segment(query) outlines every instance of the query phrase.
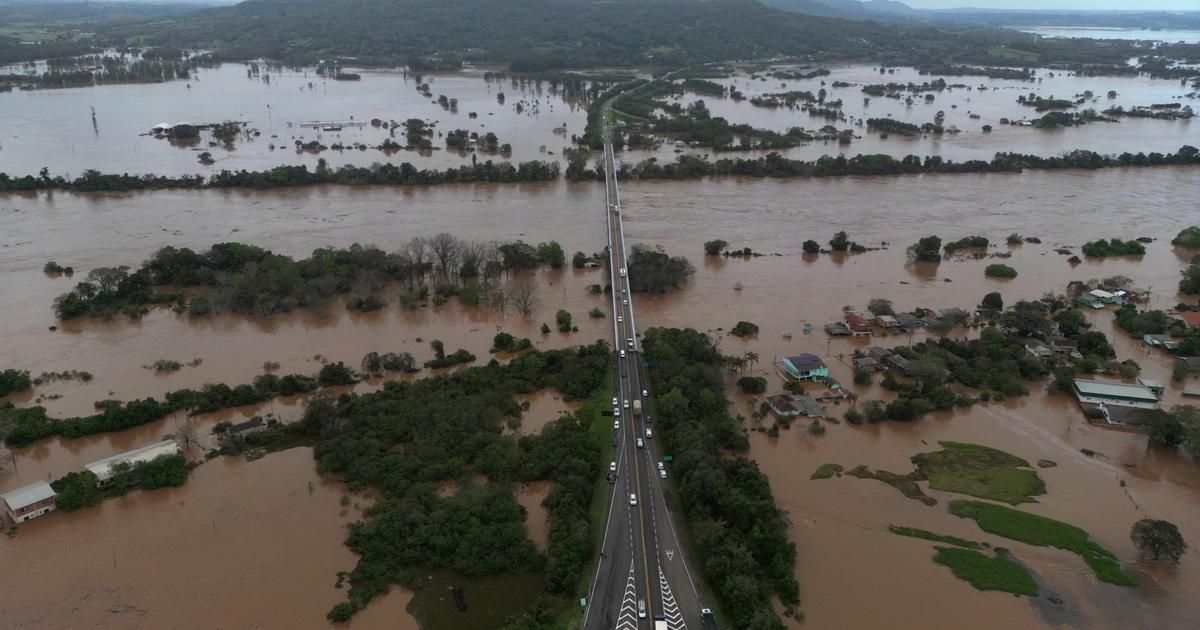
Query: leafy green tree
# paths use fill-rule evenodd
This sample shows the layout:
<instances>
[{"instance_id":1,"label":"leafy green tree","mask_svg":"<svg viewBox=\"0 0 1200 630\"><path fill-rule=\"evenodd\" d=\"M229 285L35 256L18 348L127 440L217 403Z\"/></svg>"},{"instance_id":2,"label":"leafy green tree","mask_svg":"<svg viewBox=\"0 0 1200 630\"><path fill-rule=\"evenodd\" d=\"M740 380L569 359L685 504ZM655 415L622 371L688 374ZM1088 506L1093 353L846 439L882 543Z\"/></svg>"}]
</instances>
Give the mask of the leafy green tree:
<instances>
[{"instance_id":1,"label":"leafy green tree","mask_svg":"<svg viewBox=\"0 0 1200 630\"><path fill-rule=\"evenodd\" d=\"M844 252L848 250L850 246L850 241L846 232L839 230L829 242L830 248L832 251L839 252Z\"/></svg>"},{"instance_id":2,"label":"leafy green tree","mask_svg":"<svg viewBox=\"0 0 1200 630\"><path fill-rule=\"evenodd\" d=\"M1060 332L1065 336L1069 338L1073 338L1092 326L1086 319L1082 312L1077 309L1068 309L1059 313L1054 317L1054 321L1058 323Z\"/></svg>"},{"instance_id":3,"label":"leafy green tree","mask_svg":"<svg viewBox=\"0 0 1200 630\"><path fill-rule=\"evenodd\" d=\"M556 241L539 243L537 247L537 256L540 261L554 269L562 269L565 265L565 254L561 245Z\"/></svg>"},{"instance_id":4,"label":"leafy green tree","mask_svg":"<svg viewBox=\"0 0 1200 630\"><path fill-rule=\"evenodd\" d=\"M988 277L1009 279L1017 277L1018 273L1013 267L1002 264L990 264L985 269L985 276Z\"/></svg>"},{"instance_id":5,"label":"leafy green tree","mask_svg":"<svg viewBox=\"0 0 1200 630\"><path fill-rule=\"evenodd\" d=\"M706 256L717 256L728 247L729 243L724 240L718 239L716 240L708 241L704 243L704 248Z\"/></svg>"},{"instance_id":6,"label":"leafy green tree","mask_svg":"<svg viewBox=\"0 0 1200 630\"><path fill-rule=\"evenodd\" d=\"M11 369L6 369L0 372L0 397L6 396L12 393L23 391L28 389L32 386L28 371Z\"/></svg>"},{"instance_id":7,"label":"leafy green tree","mask_svg":"<svg viewBox=\"0 0 1200 630\"><path fill-rule=\"evenodd\" d=\"M908 248L908 255L910 259L919 262L941 262L941 239L936 236L928 236L922 238L916 243L912 245Z\"/></svg>"},{"instance_id":8,"label":"leafy green tree","mask_svg":"<svg viewBox=\"0 0 1200 630\"><path fill-rule=\"evenodd\" d=\"M767 385L767 381L764 377L758 376L745 376L738 379L736 384L739 390L744 393L751 394L762 393L766 391Z\"/></svg>"},{"instance_id":9,"label":"leafy green tree","mask_svg":"<svg viewBox=\"0 0 1200 630\"><path fill-rule=\"evenodd\" d=\"M1177 527L1168 521L1152 519L1141 519L1132 526L1130 537L1141 554L1155 561L1165 561L1173 564L1178 562L1180 558L1187 550L1187 545Z\"/></svg>"},{"instance_id":10,"label":"leafy green tree","mask_svg":"<svg viewBox=\"0 0 1200 630\"><path fill-rule=\"evenodd\" d=\"M1183 271L1183 277L1179 284L1179 292L1192 295L1200 294L1200 264L1193 263L1187 269Z\"/></svg>"},{"instance_id":11,"label":"leafy green tree","mask_svg":"<svg viewBox=\"0 0 1200 630\"><path fill-rule=\"evenodd\" d=\"M69 512L85 507L97 505L103 497L97 486L98 478L88 470L84 472L72 472L50 484L57 494L56 503L58 509Z\"/></svg>"},{"instance_id":12,"label":"leafy green tree","mask_svg":"<svg viewBox=\"0 0 1200 630\"><path fill-rule=\"evenodd\" d=\"M820 245L817 241L809 239L804 241L802 245L802 251L806 254L815 254L819 253L820 249Z\"/></svg>"},{"instance_id":13,"label":"leafy green tree","mask_svg":"<svg viewBox=\"0 0 1200 630\"><path fill-rule=\"evenodd\" d=\"M730 330L730 334L740 337L754 336L758 334L759 328L756 324L746 321L739 321Z\"/></svg>"},{"instance_id":14,"label":"leafy green tree","mask_svg":"<svg viewBox=\"0 0 1200 630\"><path fill-rule=\"evenodd\" d=\"M880 298L872 298L868 304L868 310L875 315L895 315L895 313L891 300Z\"/></svg>"},{"instance_id":15,"label":"leafy green tree","mask_svg":"<svg viewBox=\"0 0 1200 630\"><path fill-rule=\"evenodd\" d=\"M560 309L556 314L556 321L558 330L565 333L570 332L572 328L572 317L570 313L565 310Z\"/></svg>"},{"instance_id":16,"label":"leafy green tree","mask_svg":"<svg viewBox=\"0 0 1200 630\"><path fill-rule=\"evenodd\" d=\"M1003 310L1003 298L999 292L990 292L984 296L980 304L984 308L997 310L998 311Z\"/></svg>"},{"instance_id":17,"label":"leafy green tree","mask_svg":"<svg viewBox=\"0 0 1200 630\"><path fill-rule=\"evenodd\" d=\"M186 460L182 454L175 454L171 455L162 455L146 463L141 466L141 484L143 488L148 490L163 487L176 487L181 486L186 482L189 472Z\"/></svg>"}]
</instances>

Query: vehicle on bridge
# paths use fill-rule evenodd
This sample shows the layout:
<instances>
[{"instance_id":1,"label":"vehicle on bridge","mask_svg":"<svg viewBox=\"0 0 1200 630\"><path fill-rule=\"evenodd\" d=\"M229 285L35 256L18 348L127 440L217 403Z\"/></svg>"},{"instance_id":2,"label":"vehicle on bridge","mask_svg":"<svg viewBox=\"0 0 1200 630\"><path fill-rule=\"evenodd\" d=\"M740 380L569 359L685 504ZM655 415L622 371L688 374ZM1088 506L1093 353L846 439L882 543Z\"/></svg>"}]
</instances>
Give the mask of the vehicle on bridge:
<instances>
[{"instance_id":1,"label":"vehicle on bridge","mask_svg":"<svg viewBox=\"0 0 1200 630\"><path fill-rule=\"evenodd\" d=\"M635 506L639 503L638 502L636 494L630 494L629 497L629 503L631 506Z\"/></svg>"},{"instance_id":2,"label":"vehicle on bridge","mask_svg":"<svg viewBox=\"0 0 1200 630\"><path fill-rule=\"evenodd\" d=\"M643 438L639 437L638 437L636 441L636 444L637 448L644 448L644 442Z\"/></svg>"},{"instance_id":3,"label":"vehicle on bridge","mask_svg":"<svg viewBox=\"0 0 1200 630\"><path fill-rule=\"evenodd\" d=\"M656 616L654 623L654 630L669 630L669 627L666 621L660 616Z\"/></svg>"},{"instance_id":4,"label":"vehicle on bridge","mask_svg":"<svg viewBox=\"0 0 1200 630\"><path fill-rule=\"evenodd\" d=\"M621 269L620 267L620 277L625 278L626 276L626 268L622 267Z\"/></svg>"},{"instance_id":5,"label":"vehicle on bridge","mask_svg":"<svg viewBox=\"0 0 1200 630\"><path fill-rule=\"evenodd\" d=\"M701 611L701 622L703 630L718 630L718 628L713 614L711 610L707 608L703 608Z\"/></svg>"}]
</instances>

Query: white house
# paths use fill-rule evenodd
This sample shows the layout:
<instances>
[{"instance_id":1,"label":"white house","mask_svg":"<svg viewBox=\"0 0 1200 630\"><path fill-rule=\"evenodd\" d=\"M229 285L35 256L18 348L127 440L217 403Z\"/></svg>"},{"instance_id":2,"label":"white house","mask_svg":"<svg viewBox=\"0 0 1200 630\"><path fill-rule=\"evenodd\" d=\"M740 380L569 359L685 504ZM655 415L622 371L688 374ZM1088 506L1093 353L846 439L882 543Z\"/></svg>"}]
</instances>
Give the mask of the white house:
<instances>
[{"instance_id":1,"label":"white house","mask_svg":"<svg viewBox=\"0 0 1200 630\"><path fill-rule=\"evenodd\" d=\"M178 444L173 440L168 439L125 452L110 456L92 463L85 465L85 469L95 475L100 486L108 485L117 474L114 468L124 464L132 466L148 462L162 455L172 455L181 452Z\"/></svg>"},{"instance_id":2,"label":"white house","mask_svg":"<svg viewBox=\"0 0 1200 630\"><path fill-rule=\"evenodd\" d=\"M0 496L5 512L14 523L21 523L43 515L56 509L56 493L46 481L39 481L11 491Z\"/></svg>"}]
</instances>

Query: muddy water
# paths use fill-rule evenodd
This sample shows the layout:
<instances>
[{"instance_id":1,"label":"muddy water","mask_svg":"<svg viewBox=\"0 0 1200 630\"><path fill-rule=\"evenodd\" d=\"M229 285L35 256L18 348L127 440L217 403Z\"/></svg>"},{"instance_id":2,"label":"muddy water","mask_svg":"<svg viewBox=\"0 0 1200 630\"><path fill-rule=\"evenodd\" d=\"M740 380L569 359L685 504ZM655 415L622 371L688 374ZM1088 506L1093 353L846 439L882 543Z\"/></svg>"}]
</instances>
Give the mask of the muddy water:
<instances>
[{"instance_id":1,"label":"muddy water","mask_svg":"<svg viewBox=\"0 0 1200 630\"><path fill-rule=\"evenodd\" d=\"M545 551L548 543L548 510L542 504L551 490L552 484L546 480L524 484L516 494L518 503L526 510L526 525L531 539L540 551Z\"/></svg>"},{"instance_id":2,"label":"muddy water","mask_svg":"<svg viewBox=\"0 0 1200 630\"><path fill-rule=\"evenodd\" d=\"M528 403L528 407L523 413L520 424L516 432L520 434L529 435L539 433L546 425L564 415L579 409L579 403L565 401L558 392L550 389L544 389L530 395L519 395L516 399L519 404Z\"/></svg>"},{"instance_id":3,"label":"muddy water","mask_svg":"<svg viewBox=\"0 0 1200 630\"><path fill-rule=\"evenodd\" d=\"M1087 149L1106 154L1145 151L1175 152L1184 144L1200 144L1200 126L1196 122L1122 118L1119 123L1094 123L1078 127L1045 130L1000 124L1000 119L1020 120L1041 118L1041 114L1016 102L1017 96L1030 93L1069 99L1090 90L1098 97L1076 108L1101 111L1117 104L1126 108L1174 101L1197 108L1197 100L1184 97L1194 90L1176 81L1134 77L1079 77L1041 69L1035 82L978 77L943 77L947 83L967 85L935 93L935 100L926 104L923 93L915 96L911 107L901 99L872 97L865 104L862 85L889 83L924 83L939 78L919 75L913 68L896 68L894 73L881 75L876 67L858 65L831 68L831 75L808 80L752 79L744 73L715 81L738 88L748 99L762 94L792 91L828 92L827 100L843 100L842 112L852 120L888 117L918 125L933 121L938 110L945 113L944 127L956 126L962 133L908 137L893 134L887 138L848 121L834 122L797 110L761 108L744 101L688 93L676 100L686 105L702 98L714 116L782 132L797 126L812 130L832 123L840 129L853 128L857 137L850 145L840 146L835 142L818 142L781 152L791 158L813 159L826 154L938 155L959 161L971 159L990 160L996 152L1007 151L1053 156L1072 149ZM832 87L835 80L853 84L847 87ZM1117 90L1117 98L1106 98L1108 90ZM985 123L994 129L988 134L981 130Z\"/></svg>"},{"instance_id":4,"label":"muddy water","mask_svg":"<svg viewBox=\"0 0 1200 630\"><path fill-rule=\"evenodd\" d=\"M1122 274L1153 290L1155 307L1173 306L1178 272L1190 257L1165 243L1183 226L1195 222L1200 180L1189 168L810 181L630 182L624 185L628 239L691 257L698 271L685 290L660 298L636 297L641 324L727 329L742 318L760 325L757 340L720 339L726 353L759 352L761 372L778 356L806 351L827 355L835 376L849 384L850 370L835 358L865 344L801 333L803 322L819 325L837 317L842 307L885 296L901 307L973 306L987 291L999 290L1009 302L1064 288L1066 281ZM391 249L411 237L449 230L465 238L560 240L568 251L599 249L604 237L598 187L561 184L525 187L448 187L417 191L318 189L267 194L179 193L121 196L4 197L0 204L0 291L11 298L0 305L4 365L34 370L88 369L97 380L39 388L36 394L61 393L64 398L46 403L56 413L83 413L100 397L132 398L211 381L247 382L267 359L283 363L282 371L316 372L315 354L356 364L367 350L408 350L424 361L432 337L485 358L497 326L545 345L568 345L608 336L608 319L591 321L585 312L605 301L583 291L601 272L541 272L538 313L529 318L461 308L456 302L408 313L394 305L365 317L332 307L327 319L301 313L264 321L228 316L193 322L160 311L137 323L83 321L51 334L49 304L70 282L43 276L40 265L52 258L80 269L138 262L164 243L200 247L234 238L300 257L316 246L369 242ZM948 620L967 615L993 627L1031 627L1045 622L1117 628L1139 613L1163 627L1185 627L1200 614L1200 560L1190 554L1174 572L1153 572L1143 578L1154 586L1131 592L1096 584L1077 557L1007 543L1065 602L1065 610L1044 614L1015 597L976 592L931 563L929 545L886 533L892 522L994 542L970 523L904 498L887 486L868 480L807 481L814 468L826 462L908 471L908 457L944 438L985 443L1031 459L1053 458L1060 466L1042 472L1050 493L1030 510L1080 525L1127 562L1134 559L1127 528L1144 514L1176 522L1187 540L1200 540L1200 473L1193 462L1147 449L1143 437L1088 426L1068 399L1035 394L905 425L860 428L833 425L822 439L805 437L798 426L775 441L754 433L751 454L769 474L777 496L796 524L792 534L801 550L797 570L811 627L945 627ZM1000 242L1013 230L1046 242L1011 249L1019 278L1000 282L982 277L987 260L908 266L902 249L922 235L935 233L949 239L978 233ZM129 433L36 445L0 473L3 488L70 469L104 454L172 432L170 419ZM1142 260L1091 261L1073 268L1052 247L1100 237L1159 237ZM841 228L865 246L893 243L889 249L855 256L806 258L800 254L803 239L824 241ZM772 255L747 261L701 259L701 243L716 237ZM1118 353L1139 360L1147 376L1168 382L1169 366L1161 355L1142 356L1134 343L1120 338ZM536 328L565 304L582 332L542 339ZM162 357L184 361L203 357L202 365L159 378L140 367ZM222 480L207 485L202 469L188 487L221 492ZM521 492L535 539L534 494ZM1113 335L1107 312L1090 313L1099 328ZM862 592L875 593L889 605L862 606ZM1093 460L1078 454L1081 447L1104 454ZM870 343L901 344L906 338L891 337Z\"/></svg>"},{"instance_id":5,"label":"muddy water","mask_svg":"<svg viewBox=\"0 0 1200 630\"><path fill-rule=\"evenodd\" d=\"M54 514L22 525L17 536L0 541L7 567L21 566L20 579L10 573L0 596L0 611L8 628L64 628L91 627L151 628L188 627L325 628L324 614L345 595L334 587L336 571L353 569L356 558L342 543L345 525L359 517L357 509L341 506L342 487L317 478L310 449L291 449L251 463L226 457L203 464L183 488L134 493L79 512ZM412 593L396 589L357 616L351 627L383 627L416 628L415 620L404 612Z\"/></svg>"},{"instance_id":6,"label":"muddy water","mask_svg":"<svg viewBox=\"0 0 1200 630\"><path fill-rule=\"evenodd\" d=\"M402 126L393 137L382 127L344 125L340 131L320 131L300 124L313 121L369 122L373 118L400 122L413 117L436 123L438 132L465 129L483 135L490 131L513 146L512 160L557 159L572 133L582 133L586 118L584 106L551 91L548 83L523 89L508 82L487 82L478 69L457 74L423 75L435 100L440 95L458 99L458 111L450 111L417 92L415 76L392 71L360 70L362 81L327 81L311 70L269 69L270 81L247 76L248 65L233 63L210 69L198 69L191 80L145 85L116 85L0 94L0 113L7 122L0 140L0 173L34 174L44 165L54 173L80 174L84 169L173 175L215 172L224 169L264 169L283 164L306 164L312 169L321 157L331 165L415 161L440 167L471 163L471 155L445 150L444 138L433 137L433 146L442 148L426 158L408 150L388 155L374 149L299 153L294 141L349 145L360 143L375 147L389 137L405 145ZM232 150L208 144L208 135L193 145L177 145L145 135L154 124L187 121L196 124L229 121L243 121L262 134L249 141L239 141ZM197 155L209 150L216 164L199 165ZM551 129L565 124L569 133L556 135ZM479 160L505 158L480 153ZM497 94L505 93L505 104L498 103Z\"/></svg>"}]
</instances>

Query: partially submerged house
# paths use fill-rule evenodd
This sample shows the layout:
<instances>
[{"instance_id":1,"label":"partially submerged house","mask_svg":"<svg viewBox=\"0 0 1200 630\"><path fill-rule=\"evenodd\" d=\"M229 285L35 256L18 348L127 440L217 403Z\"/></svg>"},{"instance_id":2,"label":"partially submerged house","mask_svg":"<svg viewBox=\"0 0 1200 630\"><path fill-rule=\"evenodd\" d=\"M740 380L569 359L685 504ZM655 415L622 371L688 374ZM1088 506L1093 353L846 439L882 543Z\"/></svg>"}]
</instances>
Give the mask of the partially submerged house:
<instances>
[{"instance_id":1,"label":"partially submerged house","mask_svg":"<svg viewBox=\"0 0 1200 630\"><path fill-rule=\"evenodd\" d=\"M899 327L899 322L894 316L888 315L877 315L874 319L874 323L884 329Z\"/></svg>"},{"instance_id":2,"label":"partially submerged house","mask_svg":"<svg viewBox=\"0 0 1200 630\"><path fill-rule=\"evenodd\" d=\"M894 316L898 324L901 328L908 329L927 325L927 321L913 313L905 312L901 312Z\"/></svg>"},{"instance_id":3,"label":"partially submerged house","mask_svg":"<svg viewBox=\"0 0 1200 630\"><path fill-rule=\"evenodd\" d=\"M15 523L21 523L43 515L56 509L56 493L48 482L38 481L10 491L0 496L0 501L3 505L4 513Z\"/></svg>"},{"instance_id":4,"label":"partially submerged house","mask_svg":"<svg viewBox=\"0 0 1200 630\"><path fill-rule=\"evenodd\" d=\"M882 369L882 365L874 358L866 356L852 358L852 363L855 370L877 371Z\"/></svg>"},{"instance_id":5,"label":"partially submerged house","mask_svg":"<svg viewBox=\"0 0 1200 630\"><path fill-rule=\"evenodd\" d=\"M797 380L824 380L829 374L828 368L821 358L811 353L803 353L798 355L784 358L781 365L783 371L787 377Z\"/></svg>"},{"instance_id":6,"label":"partially submerged house","mask_svg":"<svg viewBox=\"0 0 1200 630\"><path fill-rule=\"evenodd\" d=\"M843 318L846 326L849 330L851 335L856 337L863 336L871 336L872 333L870 325L865 318L855 313L846 313Z\"/></svg>"},{"instance_id":7,"label":"partially submerged house","mask_svg":"<svg viewBox=\"0 0 1200 630\"><path fill-rule=\"evenodd\" d=\"M1037 339L1030 339L1025 341L1024 347L1027 353L1039 359L1050 359L1054 358L1055 352L1051 347Z\"/></svg>"},{"instance_id":8,"label":"partially submerged house","mask_svg":"<svg viewBox=\"0 0 1200 630\"><path fill-rule=\"evenodd\" d=\"M1082 404L1123 407L1142 409L1155 409L1158 405L1158 397L1149 387L1139 384L1130 384L1113 381L1104 381L1084 379L1075 379L1073 385L1074 392L1078 401Z\"/></svg>"},{"instance_id":9,"label":"partially submerged house","mask_svg":"<svg viewBox=\"0 0 1200 630\"><path fill-rule=\"evenodd\" d=\"M811 417L824 417L824 407L817 402L812 396L786 393L768 397L766 401L770 409L778 416L788 418L800 416Z\"/></svg>"},{"instance_id":10,"label":"partially submerged house","mask_svg":"<svg viewBox=\"0 0 1200 630\"><path fill-rule=\"evenodd\" d=\"M1180 344L1178 341L1166 334L1145 334L1142 339L1143 343L1152 347L1159 347L1169 351L1174 351L1178 349Z\"/></svg>"},{"instance_id":11,"label":"partially submerged house","mask_svg":"<svg viewBox=\"0 0 1200 630\"><path fill-rule=\"evenodd\" d=\"M227 437L240 437L266 430L268 427L261 417L256 416L246 421L229 426L225 432Z\"/></svg>"},{"instance_id":12,"label":"partially submerged house","mask_svg":"<svg viewBox=\"0 0 1200 630\"><path fill-rule=\"evenodd\" d=\"M98 487L105 487L112 484L114 479L132 467L149 462L162 455L172 455L180 452L180 448L174 440L168 439L107 457L85 465L85 469L95 475Z\"/></svg>"}]
</instances>

